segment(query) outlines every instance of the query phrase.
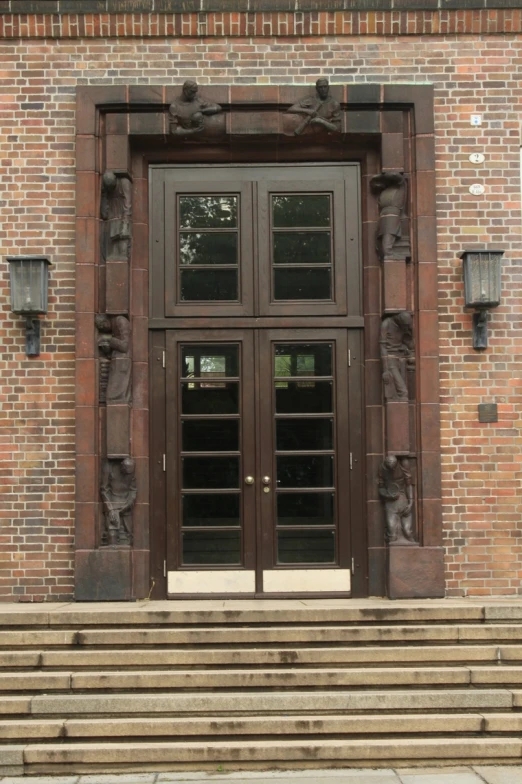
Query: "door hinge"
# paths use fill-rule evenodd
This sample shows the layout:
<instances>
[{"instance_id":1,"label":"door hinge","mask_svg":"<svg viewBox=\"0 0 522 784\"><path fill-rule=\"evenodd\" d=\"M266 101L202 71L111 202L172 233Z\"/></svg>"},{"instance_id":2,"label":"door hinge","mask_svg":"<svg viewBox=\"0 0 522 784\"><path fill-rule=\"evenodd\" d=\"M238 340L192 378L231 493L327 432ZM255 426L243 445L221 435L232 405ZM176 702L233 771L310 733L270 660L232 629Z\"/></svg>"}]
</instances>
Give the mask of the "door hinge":
<instances>
[{"instance_id":1,"label":"door hinge","mask_svg":"<svg viewBox=\"0 0 522 784\"><path fill-rule=\"evenodd\" d=\"M164 473L166 470L166 454L163 454L162 459L162 466Z\"/></svg>"},{"instance_id":2,"label":"door hinge","mask_svg":"<svg viewBox=\"0 0 522 784\"><path fill-rule=\"evenodd\" d=\"M164 370L166 367L166 352L164 349L162 352L162 366Z\"/></svg>"},{"instance_id":3,"label":"door hinge","mask_svg":"<svg viewBox=\"0 0 522 784\"><path fill-rule=\"evenodd\" d=\"M348 350L348 367L351 367L351 350Z\"/></svg>"},{"instance_id":4,"label":"door hinge","mask_svg":"<svg viewBox=\"0 0 522 784\"><path fill-rule=\"evenodd\" d=\"M355 572L355 560L352 556L351 566L351 570L352 576Z\"/></svg>"},{"instance_id":5,"label":"door hinge","mask_svg":"<svg viewBox=\"0 0 522 784\"><path fill-rule=\"evenodd\" d=\"M164 560L163 567L163 577L166 578L167 576L167 564L166 560Z\"/></svg>"},{"instance_id":6,"label":"door hinge","mask_svg":"<svg viewBox=\"0 0 522 784\"><path fill-rule=\"evenodd\" d=\"M350 451L349 465L351 471L353 468L353 456L351 452Z\"/></svg>"}]
</instances>

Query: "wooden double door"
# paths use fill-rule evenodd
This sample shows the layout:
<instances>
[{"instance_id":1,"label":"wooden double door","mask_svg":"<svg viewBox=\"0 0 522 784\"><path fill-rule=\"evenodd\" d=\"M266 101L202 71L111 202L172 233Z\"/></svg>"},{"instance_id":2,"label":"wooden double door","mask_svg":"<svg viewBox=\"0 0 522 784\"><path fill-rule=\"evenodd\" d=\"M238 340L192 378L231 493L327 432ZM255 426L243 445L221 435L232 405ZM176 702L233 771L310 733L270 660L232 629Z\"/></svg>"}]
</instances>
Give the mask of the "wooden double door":
<instances>
[{"instance_id":1,"label":"wooden double door","mask_svg":"<svg viewBox=\"0 0 522 784\"><path fill-rule=\"evenodd\" d=\"M165 481L165 568L168 596L350 594L355 561L361 562L360 538L364 529L361 474L363 403L361 370L362 346L360 291L358 170L355 165L275 167L159 167L152 170L153 241L160 239L153 266L162 285L153 279L151 328L165 327L164 453Z\"/></svg>"}]
</instances>

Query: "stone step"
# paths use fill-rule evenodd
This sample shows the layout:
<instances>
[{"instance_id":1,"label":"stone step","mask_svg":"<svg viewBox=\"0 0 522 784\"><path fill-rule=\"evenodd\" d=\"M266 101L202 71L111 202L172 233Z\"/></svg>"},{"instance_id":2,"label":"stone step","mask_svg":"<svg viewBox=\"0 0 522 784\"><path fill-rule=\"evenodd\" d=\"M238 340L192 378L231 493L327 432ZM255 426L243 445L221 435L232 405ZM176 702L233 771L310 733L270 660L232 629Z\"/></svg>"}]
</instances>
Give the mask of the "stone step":
<instances>
[{"instance_id":1,"label":"stone step","mask_svg":"<svg viewBox=\"0 0 522 784\"><path fill-rule=\"evenodd\" d=\"M279 645L283 643L356 644L376 643L380 644L417 642L472 643L488 642L493 644L505 641L512 643L522 643L522 625L482 624L446 625L442 624L420 625L396 625L341 626L312 626L232 627L228 626L218 627L151 629L82 629L77 632L77 644L81 646L108 646L195 645L266 644Z\"/></svg>"},{"instance_id":2,"label":"stone step","mask_svg":"<svg viewBox=\"0 0 522 784\"><path fill-rule=\"evenodd\" d=\"M154 629L105 629L79 630L77 636L78 644L82 646L119 646L126 647L168 645L226 645L235 644L248 645L269 644L274 646L287 643L350 644L409 642L438 642L459 643L459 626L443 625L422 626L324 626L229 627Z\"/></svg>"},{"instance_id":3,"label":"stone step","mask_svg":"<svg viewBox=\"0 0 522 784\"><path fill-rule=\"evenodd\" d=\"M385 647L345 647L339 646L302 648L207 648L193 649L175 648L158 650L149 648L128 650L114 649L56 650L29 653L20 652L20 661L16 660L19 652L5 654L0 651L0 667L22 666L23 656L34 656L35 664L25 666L40 666L44 668L117 668L134 667L149 668L166 666L181 667L210 666L214 667L228 665L236 666L261 665L265 666L332 665L360 665L369 666L389 664L412 666L419 664L485 662L493 663L510 660L522 662L522 646L513 646L509 649L492 645L428 646L412 646Z\"/></svg>"},{"instance_id":4,"label":"stone step","mask_svg":"<svg viewBox=\"0 0 522 784\"><path fill-rule=\"evenodd\" d=\"M256 669L184 670L178 671L170 670L110 672L80 672L71 674L71 688L78 691L115 689L119 690L180 689L236 689L261 688L266 689L312 687L338 688L348 686L394 687L436 685L465 685L470 683L470 670L464 667L418 668L399 669L395 667L355 668L274 669L268 670ZM0 689L2 685L2 676L0 676Z\"/></svg>"},{"instance_id":5,"label":"stone step","mask_svg":"<svg viewBox=\"0 0 522 784\"><path fill-rule=\"evenodd\" d=\"M475 670L465 667L448 667L421 667L399 668L395 667L349 668L321 668L247 669L165 670L62 672L14 672L0 675L0 692L24 691L89 690L116 690L217 689L262 688L266 689L312 687L338 688L347 686L390 687L438 685L443 686L468 685L473 679ZM503 683L502 678L496 677L500 669L505 675L506 683L522 683L522 668L477 669L476 682L481 683Z\"/></svg>"},{"instance_id":6,"label":"stone step","mask_svg":"<svg viewBox=\"0 0 522 784\"><path fill-rule=\"evenodd\" d=\"M26 772L54 772L62 766L69 772L85 770L81 766L103 766L106 770L112 767L132 765L134 770L149 768L166 764L180 766L193 763L258 763L295 762L303 764L320 761L345 761L352 765L360 763L371 766L389 760L397 765L402 761L422 760L431 761L444 760L445 764L461 761L512 761L520 758L522 751L522 740L516 737L494 738L358 739L264 739L226 740L220 741L140 742L33 744L18 747ZM13 758L16 746L9 746Z\"/></svg>"},{"instance_id":7,"label":"stone step","mask_svg":"<svg viewBox=\"0 0 522 784\"><path fill-rule=\"evenodd\" d=\"M19 630L0 631L0 648L41 648L44 646L70 646L76 643L77 630L31 630L25 629Z\"/></svg>"},{"instance_id":8,"label":"stone step","mask_svg":"<svg viewBox=\"0 0 522 784\"><path fill-rule=\"evenodd\" d=\"M4 629L11 627L44 628L98 626L143 626L231 624L360 623L374 623L479 622L490 620L499 621L503 618L512 622L522 619L522 608L504 603L469 602L454 600L432 601L406 601L396 604L383 600L333 600L268 600L252 602L227 600L174 602L146 602L85 605L71 603L64 605L50 605L21 610L17 608L0 608L0 627Z\"/></svg>"},{"instance_id":9,"label":"stone step","mask_svg":"<svg viewBox=\"0 0 522 784\"><path fill-rule=\"evenodd\" d=\"M275 714L286 715L303 714L375 712L416 711L430 712L455 711L511 711L515 694L508 689L443 689L422 688L402 690L346 690L278 691L196 692L191 692L149 694L145 693L107 694L39 694L27 700L25 713L40 718L45 716L76 717L123 715L130 717L160 714L214 716L220 714L224 716ZM13 713L23 713L22 706L15 704ZM5 708L4 715L9 715Z\"/></svg>"},{"instance_id":10,"label":"stone step","mask_svg":"<svg viewBox=\"0 0 522 784\"><path fill-rule=\"evenodd\" d=\"M80 738L151 738L165 736L176 738L188 736L205 737L247 735L347 735L419 735L461 733L480 733L490 720L494 722L495 732L516 732L522 723L522 717L516 722L510 721L512 714L500 714L500 718L477 713L461 714L421 714L409 715L393 714L369 716L324 715L318 716L312 714L285 716L198 717L194 718L160 717L76 719L54 720L10 720L0 721L0 740L29 739Z\"/></svg>"}]
</instances>

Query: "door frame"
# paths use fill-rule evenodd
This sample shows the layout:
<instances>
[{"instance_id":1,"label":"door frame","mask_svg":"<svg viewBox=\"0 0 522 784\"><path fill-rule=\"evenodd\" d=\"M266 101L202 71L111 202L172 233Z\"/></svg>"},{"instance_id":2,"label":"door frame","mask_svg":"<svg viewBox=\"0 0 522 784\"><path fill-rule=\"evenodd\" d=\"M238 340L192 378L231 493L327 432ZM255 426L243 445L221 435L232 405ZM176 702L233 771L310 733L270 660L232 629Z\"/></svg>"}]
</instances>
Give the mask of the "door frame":
<instances>
[{"instance_id":1,"label":"door frame","mask_svg":"<svg viewBox=\"0 0 522 784\"><path fill-rule=\"evenodd\" d=\"M149 260L149 193L147 171L149 164L159 163L339 161L361 161L362 169L363 256L364 260L364 355L359 351L365 382L365 464L362 474L366 477L364 569L355 573L353 595L420 597L444 596L437 321L437 255L435 201L434 87L427 85L385 83L336 85L330 89L341 105L342 132L315 138L305 135L298 138L287 132L286 111L306 90L299 85L206 86L201 89L207 99L222 104L224 112L216 119L216 132L182 144L168 137L168 106L179 93L180 86L78 86L76 120L76 415L75 596L78 601L111 601L164 596L163 562L155 551L150 559L150 532L157 541L158 521L163 518L162 501L156 491L163 481L161 457L149 453L149 411L160 394L155 380L161 372L161 330L168 326L148 319L147 287L149 276L154 277L154 259ZM408 214L414 262L407 267L407 307L414 312L416 357L415 390L409 418L414 432L414 470L419 544L414 564L410 553L401 558L400 548L387 548L384 539L384 517L375 479L384 451L384 409L381 386L378 338L384 303L394 290L393 265L383 270L375 249L378 203L370 185L371 178L383 170L403 170L409 182ZM107 296L118 291L119 313L128 313L132 323L133 399L130 405L130 450L136 466L137 498L133 513L134 539L132 548L107 548L101 544L102 518L100 479L104 457L105 405L99 398L97 337L93 325L94 313L106 313ZM101 258L98 232L101 176L108 169L132 181L132 247L130 264L113 266L109 276ZM151 431L162 427L160 423L150 420Z\"/></svg>"}]
</instances>

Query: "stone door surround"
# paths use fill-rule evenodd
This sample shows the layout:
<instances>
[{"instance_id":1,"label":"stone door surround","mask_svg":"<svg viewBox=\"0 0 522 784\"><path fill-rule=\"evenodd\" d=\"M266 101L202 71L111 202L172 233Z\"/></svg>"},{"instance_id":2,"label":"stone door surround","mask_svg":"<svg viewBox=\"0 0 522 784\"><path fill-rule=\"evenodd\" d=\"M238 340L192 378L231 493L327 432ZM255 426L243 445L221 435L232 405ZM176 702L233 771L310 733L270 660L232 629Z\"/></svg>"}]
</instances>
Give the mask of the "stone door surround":
<instances>
[{"instance_id":1,"label":"stone door surround","mask_svg":"<svg viewBox=\"0 0 522 784\"><path fill-rule=\"evenodd\" d=\"M162 510L149 505L161 466L149 465L149 366L160 347L153 337L149 344L148 276L149 270L148 161L191 163L197 146L200 161L206 147L210 163L218 146L233 161L239 153L246 163L263 142L271 151L270 163L282 159L294 135L286 110L313 88L302 85L268 86L200 86L201 97L222 107L222 113L208 119L208 129L194 141L176 140L169 134L169 107L180 94L181 86L139 86L77 87L76 316L76 600L131 600L149 595L162 597L162 563L149 563L149 527ZM432 597L444 594L440 467L433 89L430 85L397 84L331 85L331 94L341 106L340 132L323 133L321 144L331 150L331 160L360 158L362 167L362 224L363 232L366 417L365 422L366 462L365 470L368 568L369 583L358 587L358 595L388 595L392 597ZM413 466L418 546L390 546L385 543L384 512L376 481L384 453L398 452L393 445L393 417L382 390L379 340L384 316L403 310L414 313L415 365L408 408L409 453ZM132 544L108 546L102 539L101 475L106 454L107 404L100 401L100 336L94 325L96 314L128 318L131 325L132 397L119 408L118 432L127 427L116 454L122 457L128 452L134 462L137 494L132 513ZM411 258L381 260L375 246L380 208L370 180L380 173L403 171L408 185L408 205L404 224L411 237ZM103 260L100 251L100 223L101 176L109 170L132 183L132 239L130 259ZM304 133L298 143L314 149L311 136Z\"/></svg>"}]
</instances>

